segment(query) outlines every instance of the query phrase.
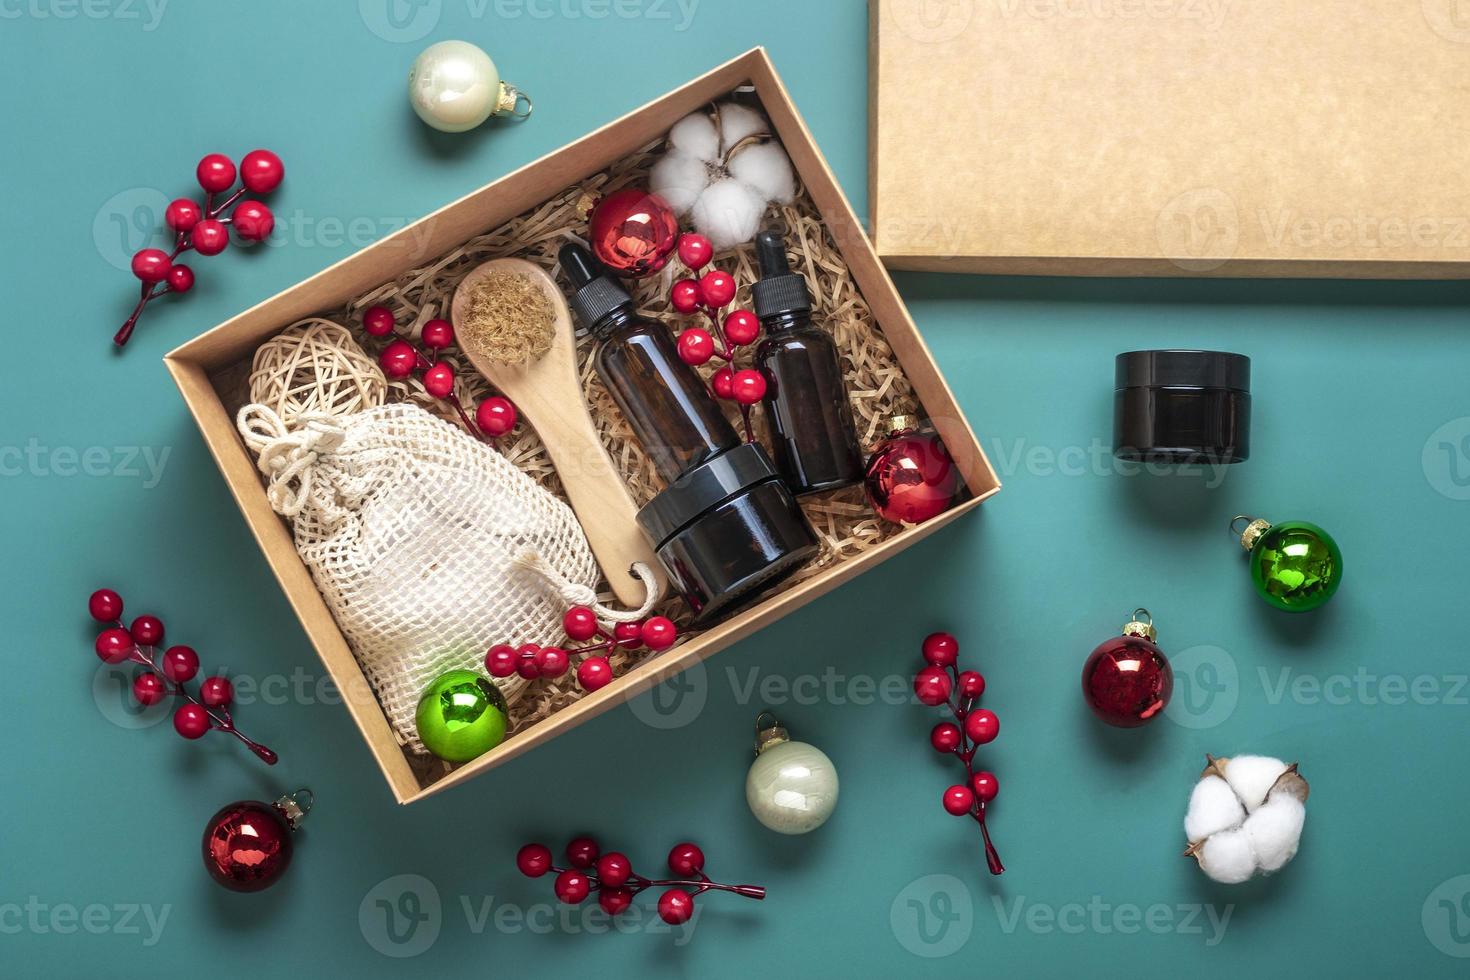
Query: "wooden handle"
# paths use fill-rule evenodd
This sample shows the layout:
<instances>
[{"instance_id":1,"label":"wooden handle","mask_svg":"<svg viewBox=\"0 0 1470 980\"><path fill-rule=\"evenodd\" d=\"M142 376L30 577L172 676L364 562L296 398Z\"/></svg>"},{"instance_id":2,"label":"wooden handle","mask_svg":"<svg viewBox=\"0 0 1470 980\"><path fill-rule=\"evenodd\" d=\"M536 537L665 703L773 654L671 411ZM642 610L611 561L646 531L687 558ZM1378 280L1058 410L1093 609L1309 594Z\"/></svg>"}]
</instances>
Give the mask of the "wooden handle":
<instances>
[{"instance_id":1,"label":"wooden handle","mask_svg":"<svg viewBox=\"0 0 1470 980\"><path fill-rule=\"evenodd\" d=\"M542 396L533 390L521 392L516 402L533 422L557 471L565 493L584 530L591 549L618 599L624 604L637 609L645 600L643 583L629 571L635 561L650 567L661 591L667 588L666 574L649 541L636 522L636 508L621 474L617 473L579 397L575 402Z\"/></svg>"}]
</instances>

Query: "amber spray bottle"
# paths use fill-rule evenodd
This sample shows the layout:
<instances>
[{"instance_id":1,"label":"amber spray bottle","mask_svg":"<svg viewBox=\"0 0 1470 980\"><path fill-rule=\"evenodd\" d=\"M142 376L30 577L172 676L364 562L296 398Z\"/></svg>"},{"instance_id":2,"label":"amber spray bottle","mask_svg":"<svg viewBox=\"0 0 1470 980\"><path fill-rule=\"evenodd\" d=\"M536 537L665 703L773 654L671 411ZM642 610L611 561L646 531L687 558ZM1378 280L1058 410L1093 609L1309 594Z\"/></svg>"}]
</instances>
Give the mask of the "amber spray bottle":
<instances>
[{"instance_id":1,"label":"amber spray bottle","mask_svg":"<svg viewBox=\"0 0 1470 980\"><path fill-rule=\"evenodd\" d=\"M755 351L755 365L768 383L764 401L773 439L773 454L778 467L796 495L819 492L858 483L864 477L864 463L836 345L829 333L811 322L811 298L804 277L791 271L782 235L770 230L761 232L756 239L757 260L761 277L751 288L755 310L767 335Z\"/></svg>"}]
</instances>

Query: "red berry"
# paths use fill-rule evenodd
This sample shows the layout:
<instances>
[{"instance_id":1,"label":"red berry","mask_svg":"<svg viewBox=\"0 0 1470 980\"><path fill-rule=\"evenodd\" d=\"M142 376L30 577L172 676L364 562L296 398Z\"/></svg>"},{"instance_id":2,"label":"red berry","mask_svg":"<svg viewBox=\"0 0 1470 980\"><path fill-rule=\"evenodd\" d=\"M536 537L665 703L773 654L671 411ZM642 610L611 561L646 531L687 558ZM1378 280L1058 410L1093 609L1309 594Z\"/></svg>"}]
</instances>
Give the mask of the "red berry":
<instances>
[{"instance_id":1,"label":"red berry","mask_svg":"<svg viewBox=\"0 0 1470 980\"><path fill-rule=\"evenodd\" d=\"M968 699L979 697L985 690L985 678L977 671L964 671L959 674L959 690L962 696Z\"/></svg>"},{"instance_id":2,"label":"red berry","mask_svg":"<svg viewBox=\"0 0 1470 980\"><path fill-rule=\"evenodd\" d=\"M454 368L447 362L439 361L431 365L424 373L423 380L424 386L427 392L437 398L446 399L454 392L455 380Z\"/></svg>"},{"instance_id":3,"label":"red berry","mask_svg":"<svg viewBox=\"0 0 1470 980\"><path fill-rule=\"evenodd\" d=\"M187 682L197 674L199 667L199 659L197 654L192 648L182 645L176 645L169 648L163 655L160 666L164 674L169 680L179 683Z\"/></svg>"},{"instance_id":4,"label":"red berry","mask_svg":"<svg viewBox=\"0 0 1470 980\"><path fill-rule=\"evenodd\" d=\"M589 640L596 634L598 627L597 621L593 610L585 606L576 605L569 608L564 616L563 623L564 630L569 638L579 642Z\"/></svg>"},{"instance_id":5,"label":"red berry","mask_svg":"<svg viewBox=\"0 0 1470 980\"><path fill-rule=\"evenodd\" d=\"M131 261L131 269L136 278L146 283L156 283L162 281L167 277L172 261L167 253L157 248L144 248L135 253Z\"/></svg>"},{"instance_id":6,"label":"red berry","mask_svg":"<svg viewBox=\"0 0 1470 980\"><path fill-rule=\"evenodd\" d=\"M97 636L94 647L98 657L105 662L115 664L126 660L134 649L134 641L126 629L114 627L103 631Z\"/></svg>"},{"instance_id":7,"label":"red berry","mask_svg":"<svg viewBox=\"0 0 1470 980\"><path fill-rule=\"evenodd\" d=\"M585 900L590 893L590 881L587 875L579 871L573 870L567 870L561 872L554 881L554 891L558 899L565 904L575 905Z\"/></svg>"},{"instance_id":8,"label":"red berry","mask_svg":"<svg viewBox=\"0 0 1470 980\"><path fill-rule=\"evenodd\" d=\"M656 652L663 651L674 645L678 637L677 629L674 623L666 617L660 616L653 616L643 623L640 632L642 643L650 649Z\"/></svg>"},{"instance_id":9,"label":"red berry","mask_svg":"<svg viewBox=\"0 0 1470 980\"><path fill-rule=\"evenodd\" d=\"M712 244L707 237L696 233L683 233L678 240L677 247L680 260L690 269L697 272L710 262L713 254Z\"/></svg>"},{"instance_id":10,"label":"red berry","mask_svg":"<svg viewBox=\"0 0 1470 980\"><path fill-rule=\"evenodd\" d=\"M945 667L951 666L956 662L958 653L958 642L950 633L936 632L928 635L924 640L922 646L922 654L925 661L934 666Z\"/></svg>"},{"instance_id":11,"label":"red berry","mask_svg":"<svg viewBox=\"0 0 1470 980\"><path fill-rule=\"evenodd\" d=\"M950 753L955 751L961 743L961 731L957 724L950 722L940 722L931 731L931 744L937 752Z\"/></svg>"},{"instance_id":12,"label":"red berry","mask_svg":"<svg viewBox=\"0 0 1470 980\"><path fill-rule=\"evenodd\" d=\"M238 236L246 242L257 242L264 241L274 228L274 216L268 207L261 202L248 200L237 205L231 213L231 222Z\"/></svg>"},{"instance_id":13,"label":"red berry","mask_svg":"<svg viewBox=\"0 0 1470 980\"><path fill-rule=\"evenodd\" d=\"M931 666L922 669L915 675L914 690L921 703L932 706L946 703L952 690L951 678L943 669Z\"/></svg>"},{"instance_id":14,"label":"red berry","mask_svg":"<svg viewBox=\"0 0 1470 980\"><path fill-rule=\"evenodd\" d=\"M566 849L566 856L569 862L576 868L585 869L592 867L600 852L599 846L595 840L588 836L580 836L569 842Z\"/></svg>"},{"instance_id":15,"label":"red berry","mask_svg":"<svg viewBox=\"0 0 1470 980\"><path fill-rule=\"evenodd\" d=\"M970 788L957 784L946 789L943 796L943 805L946 811L955 816L968 814L972 809L974 802L974 795Z\"/></svg>"},{"instance_id":16,"label":"red berry","mask_svg":"<svg viewBox=\"0 0 1470 980\"><path fill-rule=\"evenodd\" d=\"M599 857L596 862L597 873L601 882L606 885L617 886L625 884L631 876L632 872L631 863L625 855L619 852L609 852Z\"/></svg>"},{"instance_id":17,"label":"red berry","mask_svg":"<svg viewBox=\"0 0 1470 980\"><path fill-rule=\"evenodd\" d=\"M150 671L136 676L133 681L132 692L135 699L142 706L152 706L163 700L167 693L167 688L163 678L157 674Z\"/></svg>"},{"instance_id":18,"label":"red berry","mask_svg":"<svg viewBox=\"0 0 1470 980\"><path fill-rule=\"evenodd\" d=\"M240 180L246 189L254 193L263 194L271 192L283 181L284 169L281 159L274 153L263 149L249 151L241 160L239 171Z\"/></svg>"},{"instance_id":19,"label":"red berry","mask_svg":"<svg viewBox=\"0 0 1470 980\"><path fill-rule=\"evenodd\" d=\"M515 673L519 662L519 658L514 648L506 644L497 644L488 650L484 661L487 672L494 677L501 678L508 677Z\"/></svg>"},{"instance_id":20,"label":"red berry","mask_svg":"<svg viewBox=\"0 0 1470 980\"><path fill-rule=\"evenodd\" d=\"M233 699L233 685L227 678L220 676L211 676L202 681L200 687L200 699L207 707L222 707L228 705Z\"/></svg>"},{"instance_id":21,"label":"red berry","mask_svg":"<svg viewBox=\"0 0 1470 980\"><path fill-rule=\"evenodd\" d=\"M760 333L760 324L758 319L751 311L743 309L737 309L726 316L723 322L723 326L726 337L733 345L742 346L752 343Z\"/></svg>"},{"instance_id":22,"label":"red berry","mask_svg":"<svg viewBox=\"0 0 1470 980\"><path fill-rule=\"evenodd\" d=\"M191 703L186 703L178 708L173 717L174 728L178 734L187 739L196 739L203 736L211 728L211 720L205 708L199 705Z\"/></svg>"},{"instance_id":23,"label":"red berry","mask_svg":"<svg viewBox=\"0 0 1470 980\"><path fill-rule=\"evenodd\" d=\"M712 309L718 309L729 303L736 295L736 285L732 276L720 269L713 269L702 276L698 281L700 302Z\"/></svg>"},{"instance_id":24,"label":"red berry","mask_svg":"<svg viewBox=\"0 0 1470 980\"><path fill-rule=\"evenodd\" d=\"M517 412L514 406L508 399L498 396L491 396L481 401L476 411L476 423L482 432L494 439L509 433L514 428L517 421Z\"/></svg>"},{"instance_id":25,"label":"red berry","mask_svg":"<svg viewBox=\"0 0 1470 980\"><path fill-rule=\"evenodd\" d=\"M195 201L185 198L179 198L169 203L166 208L164 218L166 224L172 229L178 232L190 232L204 216L203 208Z\"/></svg>"},{"instance_id":26,"label":"red berry","mask_svg":"<svg viewBox=\"0 0 1470 980\"><path fill-rule=\"evenodd\" d=\"M95 591L89 598L89 614L96 620L103 622L115 622L120 619L123 608L123 601L121 597L116 591L104 588Z\"/></svg>"},{"instance_id":27,"label":"red berry","mask_svg":"<svg viewBox=\"0 0 1470 980\"><path fill-rule=\"evenodd\" d=\"M532 878L541 877L550 870L552 859L552 854L549 848L539 843L529 843L520 848L516 857L516 863L520 872L526 876Z\"/></svg>"},{"instance_id":28,"label":"red berry","mask_svg":"<svg viewBox=\"0 0 1470 980\"><path fill-rule=\"evenodd\" d=\"M734 387L733 382L734 372L731 367L727 366L718 369L711 377L711 386L717 397L723 399L731 399L734 394Z\"/></svg>"},{"instance_id":29,"label":"red berry","mask_svg":"<svg viewBox=\"0 0 1470 980\"><path fill-rule=\"evenodd\" d=\"M557 647L544 647L534 657L533 662L539 676L550 678L560 677L569 669L569 657L566 651Z\"/></svg>"},{"instance_id":30,"label":"red berry","mask_svg":"<svg viewBox=\"0 0 1470 980\"><path fill-rule=\"evenodd\" d=\"M395 328L395 319L391 310L386 306L376 305L364 310L362 321L365 332L374 337L382 337L391 334Z\"/></svg>"},{"instance_id":31,"label":"red berry","mask_svg":"<svg viewBox=\"0 0 1470 980\"><path fill-rule=\"evenodd\" d=\"M980 801L987 803L993 800L998 794L998 780L993 773L986 771L973 774L971 787L974 794Z\"/></svg>"},{"instance_id":32,"label":"red berry","mask_svg":"<svg viewBox=\"0 0 1470 980\"><path fill-rule=\"evenodd\" d=\"M712 337L706 330L699 328L689 328L680 333L678 340L678 350L680 358L686 363L695 366L706 364L715 355L715 345Z\"/></svg>"},{"instance_id":33,"label":"red berry","mask_svg":"<svg viewBox=\"0 0 1470 980\"><path fill-rule=\"evenodd\" d=\"M577 672L577 679L580 686L588 692L596 691L607 685L613 679L611 666L605 657L595 656L584 659L578 667Z\"/></svg>"},{"instance_id":34,"label":"red berry","mask_svg":"<svg viewBox=\"0 0 1470 980\"><path fill-rule=\"evenodd\" d=\"M658 913L665 922L674 925L682 924L690 919L693 913L694 899L688 892L678 888L670 888L661 895L658 901Z\"/></svg>"},{"instance_id":35,"label":"red berry","mask_svg":"<svg viewBox=\"0 0 1470 980\"><path fill-rule=\"evenodd\" d=\"M673 873L681 877L689 877L702 871L705 861L705 857L701 849L695 844L691 842L681 842L673 847L668 856L667 862L670 869Z\"/></svg>"},{"instance_id":36,"label":"red berry","mask_svg":"<svg viewBox=\"0 0 1470 980\"><path fill-rule=\"evenodd\" d=\"M534 656L518 656L516 670L519 676L527 680L533 680L541 676L539 669L535 661Z\"/></svg>"},{"instance_id":37,"label":"red berry","mask_svg":"<svg viewBox=\"0 0 1470 980\"><path fill-rule=\"evenodd\" d=\"M978 709L969 713L965 719L965 732L972 741L978 744L986 744L994 740L998 736L999 724L998 717L991 711L984 709Z\"/></svg>"},{"instance_id":38,"label":"red berry","mask_svg":"<svg viewBox=\"0 0 1470 980\"><path fill-rule=\"evenodd\" d=\"M235 164L225 154L211 153L202 158L196 168L196 177L201 187L208 193L221 193L233 185L237 175Z\"/></svg>"},{"instance_id":39,"label":"red berry","mask_svg":"<svg viewBox=\"0 0 1470 980\"><path fill-rule=\"evenodd\" d=\"M752 405L760 401L766 393L767 385L765 378L759 371L752 369L745 369L734 373L732 380L732 390L733 398L741 405Z\"/></svg>"},{"instance_id":40,"label":"red berry","mask_svg":"<svg viewBox=\"0 0 1470 980\"><path fill-rule=\"evenodd\" d=\"M602 909L610 915L617 915L623 912L632 904L633 892L625 887L604 887L599 890L598 901Z\"/></svg>"},{"instance_id":41,"label":"red berry","mask_svg":"<svg viewBox=\"0 0 1470 980\"><path fill-rule=\"evenodd\" d=\"M698 308L700 301L700 292L698 284L693 279L682 279L675 282L670 289L670 301L675 310L682 314L690 314Z\"/></svg>"},{"instance_id":42,"label":"red berry","mask_svg":"<svg viewBox=\"0 0 1470 980\"><path fill-rule=\"evenodd\" d=\"M167 281L170 289L180 293L189 291L195 283L195 276L190 267L184 264L175 264L170 268Z\"/></svg>"},{"instance_id":43,"label":"red berry","mask_svg":"<svg viewBox=\"0 0 1470 980\"><path fill-rule=\"evenodd\" d=\"M383 349L379 356L380 367L389 379L399 380L409 377L418 365L418 356L414 348L406 341L399 339L391 342Z\"/></svg>"},{"instance_id":44,"label":"red berry","mask_svg":"<svg viewBox=\"0 0 1470 980\"><path fill-rule=\"evenodd\" d=\"M449 321L437 318L426 321L421 330L421 338L426 347L437 350L451 346L454 341L453 327Z\"/></svg>"},{"instance_id":45,"label":"red berry","mask_svg":"<svg viewBox=\"0 0 1470 980\"><path fill-rule=\"evenodd\" d=\"M643 644L641 623L636 622L621 622L614 625L614 638L619 646L626 649L637 649Z\"/></svg>"},{"instance_id":46,"label":"red berry","mask_svg":"<svg viewBox=\"0 0 1470 980\"><path fill-rule=\"evenodd\" d=\"M157 645L162 642L165 630L163 622L157 617L152 615L142 615L135 618L130 628L130 632L133 640L140 645L147 646Z\"/></svg>"},{"instance_id":47,"label":"red berry","mask_svg":"<svg viewBox=\"0 0 1470 980\"><path fill-rule=\"evenodd\" d=\"M220 221L215 219L204 219L197 224L190 235L194 249L202 256L212 256L224 251L229 242L228 228Z\"/></svg>"}]
</instances>

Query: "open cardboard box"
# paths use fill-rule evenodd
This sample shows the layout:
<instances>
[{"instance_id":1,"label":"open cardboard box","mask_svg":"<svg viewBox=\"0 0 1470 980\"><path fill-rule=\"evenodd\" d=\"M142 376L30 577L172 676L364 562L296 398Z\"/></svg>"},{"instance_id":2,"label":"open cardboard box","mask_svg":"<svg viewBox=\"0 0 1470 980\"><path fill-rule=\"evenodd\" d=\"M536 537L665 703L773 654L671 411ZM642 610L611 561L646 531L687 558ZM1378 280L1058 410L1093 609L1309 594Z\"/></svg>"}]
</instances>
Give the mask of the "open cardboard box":
<instances>
[{"instance_id":1,"label":"open cardboard box","mask_svg":"<svg viewBox=\"0 0 1470 980\"><path fill-rule=\"evenodd\" d=\"M998 480L861 227L763 49L757 48L586 136L478 190L231 319L168 354L164 359L262 550L400 803L409 803L483 773L621 703L807 603L952 522L999 489ZM423 784L410 765L357 662L296 551L290 528L272 509L220 389L262 342L301 318L333 307L499 224L663 136L677 119L744 84L751 84L894 353L965 480L971 496L947 512L808 579L769 595L756 605L691 638L430 784Z\"/></svg>"}]
</instances>

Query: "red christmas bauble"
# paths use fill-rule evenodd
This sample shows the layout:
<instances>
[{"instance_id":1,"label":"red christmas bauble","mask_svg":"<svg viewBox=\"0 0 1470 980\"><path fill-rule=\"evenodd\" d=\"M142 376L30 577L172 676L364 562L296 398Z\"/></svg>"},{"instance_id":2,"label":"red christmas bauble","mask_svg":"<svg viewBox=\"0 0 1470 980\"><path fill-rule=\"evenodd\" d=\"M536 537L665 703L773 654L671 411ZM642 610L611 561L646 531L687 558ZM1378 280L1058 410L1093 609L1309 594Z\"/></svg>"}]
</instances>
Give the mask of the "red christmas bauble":
<instances>
[{"instance_id":1,"label":"red christmas bauble","mask_svg":"<svg viewBox=\"0 0 1470 980\"><path fill-rule=\"evenodd\" d=\"M1164 654L1152 639L1153 633L1151 624L1134 621L1126 625L1124 635L1108 640L1094 649L1087 659L1082 672L1082 689L1085 700L1096 716L1105 722L1116 727L1130 728L1144 726L1164 710L1172 693L1173 681L1172 670Z\"/></svg>"},{"instance_id":2,"label":"red christmas bauble","mask_svg":"<svg viewBox=\"0 0 1470 980\"><path fill-rule=\"evenodd\" d=\"M918 524L948 509L963 488L960 475L943 443L936 434L916 429L908 418L898 417L891 425L892 434L870 457L866 471L866 488L870 506L884 519L897 523Z\"/></svg>"},{"instance_id":3,"label":"red christmas bauble","mask_svg":"<svg viewBox=\"0 0 1470 980\"><path fill-rule=\"evenodd\" d=\"M662 269L676 249L678 238L678 223L674 211L663 198L641 188L629 187L614 192L602 198L592 210L589 221L589 241L594 254L605 267L619 276L641 279Z\"/></svg>"},{"instance_id":4,"label":"red christmas bauble","mask_svg":"<svg viewBox=\"0 0 1470 980\"><path fill-rule=\"evenodd\" d=\"M219 810L206 825L202 841L202 854L205 867L213 879L224 887L234 891L251 892L262 890L274 884L289 866L293 851L292 834L310 807L310 792L303 790L269 804L257 801L238 801Z\"/></svg>"}]
</instances>

